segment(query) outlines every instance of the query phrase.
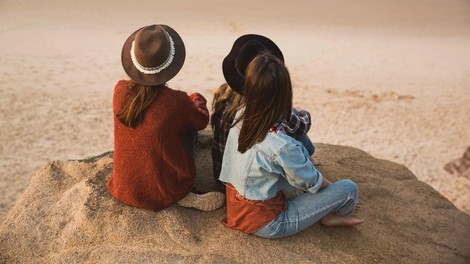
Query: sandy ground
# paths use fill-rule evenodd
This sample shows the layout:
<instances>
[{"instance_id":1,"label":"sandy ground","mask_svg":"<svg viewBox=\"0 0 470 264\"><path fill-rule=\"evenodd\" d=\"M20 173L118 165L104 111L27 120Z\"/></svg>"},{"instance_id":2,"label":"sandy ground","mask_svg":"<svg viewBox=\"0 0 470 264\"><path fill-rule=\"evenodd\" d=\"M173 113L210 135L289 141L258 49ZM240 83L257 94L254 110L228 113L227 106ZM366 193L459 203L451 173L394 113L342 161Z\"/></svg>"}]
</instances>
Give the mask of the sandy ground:
<instances>
[{"instance_id":1,"label":"sandy ground","mask_svg":"<svg viewBox=\"0 0 470 264\"><path fill-rule=\"evenodd\" d=\"M28 183L33 172L49 160L79 159L113 149L111 101L114 84L125 75L120 64L121 47L128 35L141 26L156 23L168 24L178 31L186 42L187 54L185 67L168 85L188 92L199 91L211 101L213 90L224 81L221 71L221 63L237 36L248 33L256 33L268 36L278 44L283 52L295 86L295 105L310 111L314 120L310 134L315 142L354 146L380 158L404 164L422 181L427 182L465 212L470 213L470 179L451 175L443 170L444 164L461 156L470 143L470 6L470 2L461 0L366 1L290 1L288 5L271 1L162 1L117 2L105 1L18 1L2 0L0 7L0 218L11 208Z\"/></svg>"}]
</instances>

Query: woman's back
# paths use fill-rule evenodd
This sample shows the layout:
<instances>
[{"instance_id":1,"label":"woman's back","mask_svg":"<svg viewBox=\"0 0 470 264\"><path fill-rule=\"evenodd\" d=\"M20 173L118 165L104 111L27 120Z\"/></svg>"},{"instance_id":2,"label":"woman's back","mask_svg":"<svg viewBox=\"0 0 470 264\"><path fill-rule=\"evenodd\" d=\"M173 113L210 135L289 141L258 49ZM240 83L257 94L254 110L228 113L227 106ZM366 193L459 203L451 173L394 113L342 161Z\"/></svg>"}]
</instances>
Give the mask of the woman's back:
<instances>
[{"instance_id":1,"label":"woman's back","mask_svg":"<svg viewBox=\"0 0 470 264\"><path fill-rule=\"evenodd\" d=\"M144 114L142 123L134 128L126 126L116 118L116 114L120 112L130 88L126 81L120 81L116 86L113 99L115 145L113 176L108 185L113 196L124 203L134 206L152 210L160 210L184 197L192 188L195 176L195 166L193 158L183 145L183 140L185 133L194 132L205 127L208 121L208 113L207 108L197 109L189 96L184 92L173 90L165 86L158 87L157 95Z\"/></svg>"},{"instance_id":2,"label":"woman's back","mask_svg":"<svg viewBox=\"0 0 470 264\"><path fill-rule=\"evenodd\" d=\"M241 195L248 199L255 200L266 200L271 198L281 191L289 192L299 189L307 189L321 179L321 174L318 172L310 161L310 156L302 143L294 139L281 131L275 132L268 132L263 141L254 145L244 153L237 151L237 147L241 124L239 123L231 129L227 141L226 153L224 156L222 170L220 179L225 182L230 182L237 190ZM304 181L298 181L299 176Z\"/></svg>"}]
</instances>

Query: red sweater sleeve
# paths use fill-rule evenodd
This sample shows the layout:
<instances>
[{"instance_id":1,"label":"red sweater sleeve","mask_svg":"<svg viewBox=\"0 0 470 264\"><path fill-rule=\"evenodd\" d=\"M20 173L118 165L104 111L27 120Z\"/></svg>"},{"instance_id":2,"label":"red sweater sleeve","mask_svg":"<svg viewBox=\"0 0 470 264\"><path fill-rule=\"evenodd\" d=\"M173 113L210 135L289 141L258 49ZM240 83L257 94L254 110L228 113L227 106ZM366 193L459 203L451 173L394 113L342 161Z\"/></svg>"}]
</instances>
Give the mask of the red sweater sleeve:
<instances>
[{"instance_id":1,"label":"red sweater sleeve","mask_svg":"<svg viewBox=\"0 0 470 264\"><path fill-rule=\"evenodd\" d=\"M182 114L187 117L188 125L192 128L197 130L201 130L205 128L209 121L209 112L206 105L207 101L200 93L194 93L188 96L187 112Z\"/></svg>"}]
</instances>

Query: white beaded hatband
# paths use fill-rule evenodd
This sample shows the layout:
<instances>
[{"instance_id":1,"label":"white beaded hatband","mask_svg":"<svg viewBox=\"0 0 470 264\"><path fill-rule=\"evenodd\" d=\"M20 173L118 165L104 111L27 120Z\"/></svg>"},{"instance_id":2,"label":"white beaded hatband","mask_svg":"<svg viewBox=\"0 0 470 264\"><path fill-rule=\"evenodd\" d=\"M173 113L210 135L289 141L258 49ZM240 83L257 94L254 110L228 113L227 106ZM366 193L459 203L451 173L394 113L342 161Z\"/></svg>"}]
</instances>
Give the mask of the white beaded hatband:
<instances>
[{"instance_id":1,"label":"white beaded hatband","mask_svg":"<svg viewBox=\"0 0 470 264\"><path fill-rule=\"evenodd\" d=\"M169 67L172 62L174 58L175 52L174 42L170 35L169 36L168 32L164 31L169 40L171 45L170 48L170 52L168 57L166 61L162 64L158 66L154 67L147 67L143 66L138 62L136 57L135 56L134 45L135 47L135 39L132 43L130 54L131 55L131 59L134 65L141 73L146 74L155 74Z\"/></svg>"}]
</instances>

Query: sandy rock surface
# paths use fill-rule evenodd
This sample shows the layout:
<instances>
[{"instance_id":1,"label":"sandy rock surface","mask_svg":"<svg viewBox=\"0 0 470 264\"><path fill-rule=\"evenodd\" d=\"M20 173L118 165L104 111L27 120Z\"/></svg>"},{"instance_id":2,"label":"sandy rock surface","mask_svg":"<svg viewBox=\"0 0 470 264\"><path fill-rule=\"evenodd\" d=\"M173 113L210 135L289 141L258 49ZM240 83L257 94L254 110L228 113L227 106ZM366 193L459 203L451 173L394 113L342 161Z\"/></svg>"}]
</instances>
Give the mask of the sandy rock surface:
<instances>
[{"instance_id":1,"label":"sandy rock surface","mask_svg":"<svg viewBox=\"0 0 470 264\"><path fill-rule=\"evenodd\" d=\"M292 237L276 240L267 240L226 228L219 222L225 217L225 208L210 212L203 212L174 205L160 212L152 212L127 206L113 199L107 191L105 185L112 173L112 152L82 160L50 162L35 173L28 187L5 217L0 226L0 263L74 263L78 262L103 263L288 263L470 263L470 216L460 211L450 202L427 184L419 181L406 167L389 161L378 159L356 148L324 144L315 144L322 155L323 165L319 167L322 173L335 180L349 178L359 183L362 208L358 215L366 221L356 228L324 228L317 224ZM214 188L211 172L209 131L202 133L197 155L198 171L197 187L209 190Z\"/></svg>"}]
</instances>

